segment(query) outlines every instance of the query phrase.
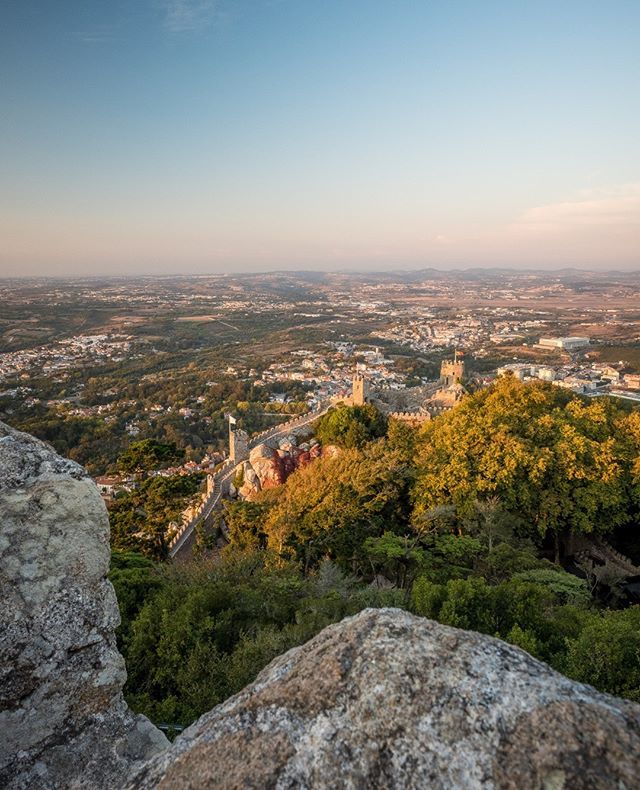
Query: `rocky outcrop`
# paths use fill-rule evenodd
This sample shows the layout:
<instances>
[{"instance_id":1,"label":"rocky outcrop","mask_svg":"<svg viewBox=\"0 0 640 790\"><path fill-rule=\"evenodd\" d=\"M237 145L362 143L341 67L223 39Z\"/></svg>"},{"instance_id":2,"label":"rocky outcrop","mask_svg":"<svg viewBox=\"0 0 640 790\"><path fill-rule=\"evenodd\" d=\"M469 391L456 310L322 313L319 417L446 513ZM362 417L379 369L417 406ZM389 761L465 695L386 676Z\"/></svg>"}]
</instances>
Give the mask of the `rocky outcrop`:
<instances>
[{"instance_id":1,"label":"rocky outcrop","mask_svg":"<svg viewBox=\"0 0 640 790\"><path fill-rule=\"evenodd\" d=\"M243 483L238 492L243 499L251 499L258 491L277 487L283 484L293 472L307 465L314 459L321 455L321 447L317 442L297 444L296 435L291 435L282 438L273 443L263 443L259 444L251 450L248 461L243 464Z\"/></svg>"},{"instance_id":2,"label":"rocky outcrop","mask_svg":"<svg viewBox=\"0 0 640 790\"><path fill-rule=\"evenodd\" d=\"M114 630L120 618L113 588L106 578L109 561L109 539L107 513L96 486L80 466L57 456L47 445L0 423L0 588L3 602L0 642L0 786L14 788L120 787L137 761L145 759L168 745L164 735L144 718L130 713L122 697L122 687L126 676L123 660L116 648Z\"/></svg>"},{"instance_id":3,"label":"rocky outcrop","mask_svg":"<svg viewBox=\"0 0 640 790\"><path fill-rule=\"evenodd\" d=\"M342 454L343 450L342 448L336 445L329 444L322 447L322 458L335 458Z\"/></svg>"},{"instance_id":4,"label":"rocky outcrop","mask_svg":"<svg viewBox=\"0 0 640 790\"><path fill-rule=\"evenodd\" d=\"M248 688L201 718L169 750L154 759L135 776L131 788L310 788L526 788L558 788L637 788L640 775L640 706L618 700L563 677L519 649L492 638L439 625L399 610L369 610L328 628L310 642L276 659Z\"/></svg>"}]
</instances>

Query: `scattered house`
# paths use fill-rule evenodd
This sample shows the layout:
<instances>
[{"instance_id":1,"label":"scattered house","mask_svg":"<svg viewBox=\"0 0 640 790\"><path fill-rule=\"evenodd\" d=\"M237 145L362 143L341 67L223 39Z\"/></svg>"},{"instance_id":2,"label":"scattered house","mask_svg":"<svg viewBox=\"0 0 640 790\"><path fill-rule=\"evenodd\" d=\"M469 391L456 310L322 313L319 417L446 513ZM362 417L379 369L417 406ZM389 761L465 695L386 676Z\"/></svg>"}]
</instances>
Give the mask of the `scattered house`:
<instances>
[{"instance_id":1,"label":"scattered house","mask_svg":"<svg viewBox=\"0 0 640 790\"><path fill-rule=\"evenodd\" d=\"M616 383L620 382L621 378L621 373L615 368L609 365L603 367L595 366L593 367L599 370L602 377L608 379L611 383Z\"/></svg>"},{"instance_id":2,"label":"scattered house","mask_svg":"<svg viewBox=\"0 0 640 790\"><path fill-rule=\"evenodd\" d=\"M626 374L624 377L624 382L625 386L629 389L636 390L640 390L640 374Z\"/></svg>"},{"instance_id":3,"label":"scattered house","mask_svg":"<svg viewBox=\"0 0 640 790\"><path fill-rule=\"evenodd\" d=\"M95 477L95 482L102 496L106 498L110 498L114 495L116 488L122 484L122 478L115 476L101 476L96 478Z\"/></svg>"}]
</instances>

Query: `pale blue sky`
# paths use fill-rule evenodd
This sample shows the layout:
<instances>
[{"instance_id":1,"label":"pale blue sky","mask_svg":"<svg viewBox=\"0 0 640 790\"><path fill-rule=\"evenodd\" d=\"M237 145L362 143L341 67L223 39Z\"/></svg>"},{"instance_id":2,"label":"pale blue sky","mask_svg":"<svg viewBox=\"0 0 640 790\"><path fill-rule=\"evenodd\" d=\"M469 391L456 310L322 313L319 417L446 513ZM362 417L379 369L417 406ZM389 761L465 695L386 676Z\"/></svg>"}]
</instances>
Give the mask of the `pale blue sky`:
<instances>
[{"instance_id":1,"label":"pale blue sky","mask_svg":"<svg viewBox=\"0 0 640 790\"><path fill-rule=\"evenodd\" d=\"M0 6L0 274L195 272L296 268L386 268L494 265L640 268L640 2L579 0L478 2L409 0L67 0L5 0Z\"/></svg>"}]
</instances>

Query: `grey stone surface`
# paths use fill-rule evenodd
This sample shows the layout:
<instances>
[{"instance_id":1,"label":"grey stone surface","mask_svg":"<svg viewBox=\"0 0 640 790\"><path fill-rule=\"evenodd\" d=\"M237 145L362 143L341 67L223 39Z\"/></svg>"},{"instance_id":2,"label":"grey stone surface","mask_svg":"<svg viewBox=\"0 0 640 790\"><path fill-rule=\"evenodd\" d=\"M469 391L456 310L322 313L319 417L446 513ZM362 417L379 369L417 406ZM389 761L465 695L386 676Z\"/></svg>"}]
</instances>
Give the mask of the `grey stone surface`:
<instances>
[{"instance_id":1,"label":"grey stone surface","mask_svg":"<svg viewBox=\"0 0 640 790\"><path fill-rule=\"evenodd\" d=\"M261 443L252 449L249 455L249 461L252 466L257 462L263 459L270 460L274 455L274 449L266 443Z\"/></svg>"},{"instance_id":2,"label":"grey stone surface","mask_svg":"<svg viewBox=\"0 0 640 790\"><path fill-rule=\"evenodd\" d=\"M537 788L544 790L639 787L640 777L640 706L604 695L562 676L515 647L489 637L446 627L400 610L368 610L328 628L305 645L278 658L262 672L254 684L196 721L167 751L153 759L133 778L130 788L409 788Z\"/></svg>"},{"instance_id":3,"label":"grey stone surface","mask_svg":"<svg viewBox=\"0 0 640 790\"><path fill-rule=\"evenodd\" d=\"M123 660L116 648L114 630L120 618L113 588L106 578L109 556L107 512L96 487L80 466L59 457L48 445L0 423L0 591L3 603L0 630L0 787L18 788L121 787L133 765L168 745L164 735L143 717L130 713L122 697L122 686L126 677Z\"/></svg>"}]
</instances>

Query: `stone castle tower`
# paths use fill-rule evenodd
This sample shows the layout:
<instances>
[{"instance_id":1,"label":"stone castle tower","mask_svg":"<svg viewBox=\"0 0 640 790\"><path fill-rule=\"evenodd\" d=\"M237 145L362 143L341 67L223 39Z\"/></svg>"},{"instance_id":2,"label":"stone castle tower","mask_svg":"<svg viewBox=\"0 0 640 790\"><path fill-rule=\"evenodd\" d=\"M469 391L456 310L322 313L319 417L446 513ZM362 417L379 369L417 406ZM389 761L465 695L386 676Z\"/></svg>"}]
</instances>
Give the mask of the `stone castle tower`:
<instances>
[{"instance_id":1,"label":"stone castle tower","mask_svg":"<svg viewBox=\"0 0 640 790\"><path fill-rule=\"evenodd\" d=\"M232 462L236 464L249 458L249 436L245 431L237 427L235 418L229 415L229 457Z\"/></svg>"},{"instance_id":2,"label":"stone castle tower","mask_svg":"<svg viewBox=\"0 0 640 790\"><path fill-rule=\"evenodd\" d=\"M364 375L359 372L355 372L353 376L352 393L352 405L357 406L363 405L367 402L368 390L366 379Z\"/></svg>"},{"instance_id":3,"label":"stone castle tower","mask_svg":"<svg viewBox=\"0 0 640 790\"><path fill-rule=\"evenodd\" d=\"M455 384L459 384L464 376L464 362L458 359L457 350L454 353L454 361L446 360L441 363L440 382L442 387L447 387Z\"/></svg>"}]
</instances>

